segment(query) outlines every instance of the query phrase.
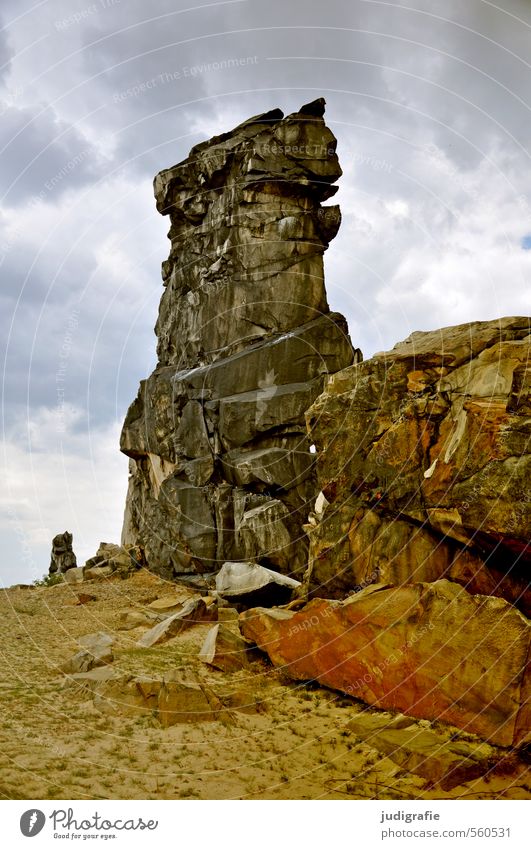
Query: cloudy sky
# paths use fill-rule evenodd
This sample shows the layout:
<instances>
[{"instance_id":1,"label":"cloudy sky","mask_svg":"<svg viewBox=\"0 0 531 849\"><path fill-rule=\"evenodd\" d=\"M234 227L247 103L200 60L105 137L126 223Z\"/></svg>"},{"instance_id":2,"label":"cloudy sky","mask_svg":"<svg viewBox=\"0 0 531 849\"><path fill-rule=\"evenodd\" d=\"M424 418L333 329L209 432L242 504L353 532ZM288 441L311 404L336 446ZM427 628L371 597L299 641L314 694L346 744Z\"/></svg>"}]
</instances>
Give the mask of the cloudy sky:
<instances>
[{"instance_id":1,"label":"cloudy sky","mask_svg":"<svg viewBox=\"0 0 531 849\"><path fill-rule=\"evenodd\" d=\"M117 449L121 422L140 381L155 365L154 325L161 291L160 264L168 252L167 221L156 213L152 193L153 174L184 158L193 144L276 105L289 112L319 95L327 99L327 121L339 140L338 151L344 172L337 198L343 213L342 229L326 255L327 286L331 305L347 315L354 344L367 355L391 346L415 329L530 312L531 228L531 3L527 0L266 0L207 2L189 0L1 0L0 13L0 248L2 376L1 582L29 581L47 572L51 536L71 529L80 562L94 553L100 540L119 541L128 465Z\"/></svg>"}]
</instances>

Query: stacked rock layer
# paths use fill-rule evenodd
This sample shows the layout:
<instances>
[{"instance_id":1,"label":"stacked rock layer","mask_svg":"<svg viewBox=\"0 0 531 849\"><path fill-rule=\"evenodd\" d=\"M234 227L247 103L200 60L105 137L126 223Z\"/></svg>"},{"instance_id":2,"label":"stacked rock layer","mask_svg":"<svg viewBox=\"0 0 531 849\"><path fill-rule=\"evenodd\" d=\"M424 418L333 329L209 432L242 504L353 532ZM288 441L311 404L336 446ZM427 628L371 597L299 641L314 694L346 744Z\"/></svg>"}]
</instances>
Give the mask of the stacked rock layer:
<instances>
[{"instance_id":1,"label":"stacked rock layer","mask_svg":"<svg viewBox=\"0 0 531 849\"><path fill-rule=\"evenodd\" d=\"M163 264L164 291L156 324L158 363L128 411L121 438L121 450L132 459L122 544L140 546L149 568L167 577L216 571L225 561L249 560L300 576L307 565L308 545L303 526L317 491L313 460L303 414L322 391L325 378L361 358L352 348L344 317L329 312L324 283L323 254L340 225L339 207L321 205L337 191L333 184L341 174L333 135L323 122L324 101L319 100L284 118L278 109L249 120L232 131L193 148L186 160L155 177L156 208L170 219L170 256Z\"/></svg>"}]
</instances>

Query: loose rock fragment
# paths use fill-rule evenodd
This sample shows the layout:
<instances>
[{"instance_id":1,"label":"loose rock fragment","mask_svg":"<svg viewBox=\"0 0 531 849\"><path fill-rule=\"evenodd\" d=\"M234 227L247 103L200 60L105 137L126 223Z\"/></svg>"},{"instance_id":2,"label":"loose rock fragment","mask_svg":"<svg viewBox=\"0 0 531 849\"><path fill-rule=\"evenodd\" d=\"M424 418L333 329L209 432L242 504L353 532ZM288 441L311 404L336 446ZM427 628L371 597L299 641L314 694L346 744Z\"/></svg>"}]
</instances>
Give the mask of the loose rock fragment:
<instances>
[{"instance_id":1,"label":"loose rock fragment","mask_svg":"<svg viewBox=\"0 0 531 849\"><path fill-rule=\"evenodd\" d=\"M249 665L247 653L248 645L242 637L223 625L217 624L209 631L199 654L199 658L204 662L226 672L234 672L245 668Z\"/></svg>"},{"instance_id":2,"label":"loose rock fragment","mask_svg":"<svg viewBox=\"0 0 531 849\"><path fill-rule=\"evenodd\" d=\"M87 672L95 667L100 667L113 662L113 654L112 647L114 642L114 638L108 634L102 632L94 634L90 634L83 637L79 638L78 643L82 648L61 667L62 671L68 674Z\"/></svg>"}]
</instances>

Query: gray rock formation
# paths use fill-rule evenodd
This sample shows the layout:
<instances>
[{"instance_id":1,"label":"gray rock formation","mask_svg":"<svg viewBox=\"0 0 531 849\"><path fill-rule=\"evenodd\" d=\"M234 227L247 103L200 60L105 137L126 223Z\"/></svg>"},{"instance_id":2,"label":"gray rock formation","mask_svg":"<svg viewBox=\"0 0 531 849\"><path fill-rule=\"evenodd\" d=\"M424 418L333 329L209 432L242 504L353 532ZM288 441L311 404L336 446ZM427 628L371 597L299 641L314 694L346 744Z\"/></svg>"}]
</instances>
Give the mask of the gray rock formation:
<instances>
[{"instance_id":1,"label":"gray rock formation","mask_svg":"<svg viewBox=\"0 0 531 849\"><path fill-rule=\"evenodd\" d=\"M303 525L318 491L303 414L322 391L326 375L346 367L361 355L352 348L344 317L329 312L324 283L323 254L340 225L339 207L321 205L337 191L333 184L341 174L334 137L322 118L325 102L321 99L284 118L278 109L251 119L232 131L193 148L187 159L155 177L156 208L170 219L170 254L162 268L164 287L157 324L158 363L128 411L121 438L121 450L132 459L122 544L141 548L149 568L168 578L217 571L225 561L251 560L300 577L306 568L308 545Z\"/></svg>"},{"instance_id":2,"label":"gray rock formation","mask_svg":"<svg viewBox=\"0 0 531 849\"><path fill-rule=\"evenodd\" d=\"M64 573L73 568L77 567L77 561L72 546L73 537L70 532L66 531L64 533L56 535L52 541L51 560L49 570L49 574L58 573Z\"/></svg>"}]
</instances>

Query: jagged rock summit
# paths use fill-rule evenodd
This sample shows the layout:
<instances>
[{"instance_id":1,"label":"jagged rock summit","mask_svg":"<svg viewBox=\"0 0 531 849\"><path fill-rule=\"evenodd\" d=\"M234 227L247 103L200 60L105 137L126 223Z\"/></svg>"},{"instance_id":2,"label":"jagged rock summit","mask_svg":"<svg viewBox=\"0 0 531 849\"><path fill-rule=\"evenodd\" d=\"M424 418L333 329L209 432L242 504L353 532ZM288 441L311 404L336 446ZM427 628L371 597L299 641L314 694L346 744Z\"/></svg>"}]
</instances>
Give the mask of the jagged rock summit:
<instances>
[{"instance_id":1,"label":"jagged rock summit","mask_svg":"<svg viewBox=\"0 0 531 849\"><path fill-rule=\"evenodd\" d=\"M185 161L156 175L154 186L158 211L170 217L170 254L162 268L164 288L156 327L158 364L129 409L121 436L121 450L132 458L122 543L142 548L148 567L166 577L218 571L225 561L252 561L301 578L307 563L308 545L303 525L318 491L303 414L323 390L325 378L362 357L352 347L344 317L329 311L324 284L323 254L340 225L339 207L321 205L334 195L341 171L336 153L336 140L322 118L325 104L322 98L285 117L279 109L254 117L231 131L194 147Z\"/></svg>"}]
</instances>

